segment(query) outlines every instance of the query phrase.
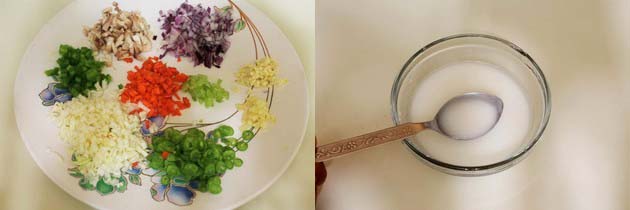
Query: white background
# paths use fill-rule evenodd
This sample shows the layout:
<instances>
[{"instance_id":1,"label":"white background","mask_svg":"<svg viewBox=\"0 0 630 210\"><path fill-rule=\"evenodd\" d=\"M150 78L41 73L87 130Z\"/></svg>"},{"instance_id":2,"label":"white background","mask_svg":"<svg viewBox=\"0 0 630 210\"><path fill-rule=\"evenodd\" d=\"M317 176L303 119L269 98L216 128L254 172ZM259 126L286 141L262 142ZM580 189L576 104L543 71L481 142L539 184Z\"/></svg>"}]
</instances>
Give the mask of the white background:
<instances>
[{"instance_id":1,"label":"white background","mask_svg":"<svg viewBox=\"0 0 630 210\"><path fill-rule=\"evenodd\" d=\"M389 101L391 87L395 77L408 57L427 43L448 35L470 32L494 34L516 43L532 56L542 68L550 84L553 105L550 123L541 141L524 161L512 168L498 174L474 178L455 177L441 173L422 164L400 143L387 144L327 162L328 178L317 203L320 210L354 209L369 210L395 209L399 210L414 209L450 210L459 209L524 209L630 209L630 146L629 142L630 44L630 1L542 0L524 1L410 0L385 1L317 0L316 5L316 47L317 65L316 86L317 134L320 145L392 125Z\"/></svg>"}]
</instances>

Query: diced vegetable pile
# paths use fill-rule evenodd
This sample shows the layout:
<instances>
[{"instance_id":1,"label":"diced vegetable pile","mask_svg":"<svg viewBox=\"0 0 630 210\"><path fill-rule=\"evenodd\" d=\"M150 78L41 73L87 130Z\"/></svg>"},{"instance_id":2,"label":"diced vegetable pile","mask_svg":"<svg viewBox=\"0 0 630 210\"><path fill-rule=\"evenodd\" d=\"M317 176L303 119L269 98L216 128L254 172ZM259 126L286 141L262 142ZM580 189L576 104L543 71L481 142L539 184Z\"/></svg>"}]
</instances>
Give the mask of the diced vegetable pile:
<instances>
[{"instance_id":1,"label":"diced vegetable pile","mask_svg":"<svg viewBox=\"0 0 630 210\"><path fill-rule=\"evenodd\" d=\"M151 57L144 62L140 68L136 66L135 71L129 71L127 77L129 81L125 86L123 91L120 97L120 101L124 103L129 102L137 104L141 103L147 110L140 108L136 109L131 113L139 113L148 110L147 117L159 116L176 116L181 115L181 110L190 107L190 101L185 97L181 98L177 92L181 89L182 85L188 78L188 76L179 72L176 68L168 66L156 57Z\"/></svg>"},{"instance_id":2,"label":"diced vegetable pile","mask_svg":"<svg viewBox=\"0 0 630 210\"><path fill-rule=\"evenodd\" d=\"M118 91L104 91L100 89L89 93L88 97L81 95L65 103L56 103L53 108L53 114L60 128L59 135L63 141L69 145L69 150L73 156L73 162L90 184L95 185L100 176L109 184L116 183L121 174L121 169L129 168L133 162L143 161L147 153L147 145L139 133L140 121L137 116L128 115L126 109L117 101Z\"/></svg>"},{"instance_id":3,"label":"diced vegetable pile","mask_svg":"<svg viewBox=\"0 0 630 210\"><path fill-rule=\"evenodd\" d=\"M257 128L265 128L269 122L275 122L275 118L269 111L267 103L263 100L256 97L251 96L242 104L237 104L237 109L243 112L242 119L242 124L241 129L246 129L250 127Z\"/></svg>"},{"instance_id":4,"label":"diced vegetable pile","mask_svg":"<svg viewBox=\"0 0 630 210\"><path fill-rule=\"evenodd\" d=\"M59 82L56 86L56 88L64 89L69 91L73 97L81 95L86 96L88 95L88 91L96 89L96 84L102 85L102 81L110 82L112 78L110 75L104 74L101 72L106 63L95 60L92 50L85 47L77 48L67 45L60 45L59 50L60 57L56 61L58 66L45 72L46 76L51 76L53 80Z\"/></svg>"},{"instance_id":5,"label":"diced vegetable pile","mask_svg":"<svg viewBox=\"0 0 630 210\"><path fill-rule=\"evenodd\" d=\"M229 38L234 32L234 27L236 22L232 16L231 7L222 8L212 7L204 7L199 4L194 6L184 1L176 10L169 10L166 12L160 11L160 21L163 21L161 28L163 31L161 35L165 43L161 48L165 51L162 57L169 53L176 57L190 57L195 66L202 64L208 68L216 67L220 68L225 54L228 50L231 44Z\"/></svg>"},{"instance_id":6,"label":"diced vegetable pile","mask_svg":"<svg viewBox=\"0 0 630 210\"><path fill-rule=\"evenodd\" d=\"M213 83L209 81L206 75L198 74L200 75L195 75L189 76L188 80L183 84L182 90L190 94L193 100L193 101L197 101L204 105L206 108L214 106L214 101L219 103L225 100L229 99L229 92L222 87L221 86L222 80L217 80L217 82Z\"/></svg>"},{"instance_id":7,"label":"diced vegetable pile","mask_svg":"<svg viewBox=\"0 0 630 210\"><path fill-rule=\"evenodd\" d=\"M269 57L258 59L255 63L246 65L241 68L236 74L236 82L247 87L261 88L265 87L271 87L275 85L281 85L287 83L286 79L282 79L278 78L278 65L276 61Z\"/></svg>"},{"instance_id":8,"label":"diced vegetable pile","mask_svg":"<svg viewBox=\"0 0 630 210\"><path fill-rule=\"evenodd\" d=\"M139 12L135 11L127 11L121 10L115 1L113 7L109 7L103 10L101 18L91 27L84 27L83 33L89 40L97 51L102 52L106 54L115 56L119 60L123 60L130 63L135 58L142 60L141 53L151 50L152 33L149 25ZM106 61L110 62L112 56L108 56Z\"/></svg>"},{"instance_id":9,"label":"diced vegetable pile","mask_svg":"<svg viewBox=\"0 0 630 210\"><path fill-rule=\"evenodd\" d=\"M158 136L153 137L151 147L153 151L147 158L150 167L167 173L161 177L161 184L197 182L201 192L209 192L215 194L222 192L221 183L221 177L226 171L243 165L243 160L235 156L237 151L246 151L248 147L248 142L252 139L254 135L251 130L246 130L240 138L233 137L234 131L232 127L222 125L212 131L206 136L203 131L196 129L191 129L185 132L181 132L170 128L165 130L163 134Z\"/></svg>"}]
</instances>

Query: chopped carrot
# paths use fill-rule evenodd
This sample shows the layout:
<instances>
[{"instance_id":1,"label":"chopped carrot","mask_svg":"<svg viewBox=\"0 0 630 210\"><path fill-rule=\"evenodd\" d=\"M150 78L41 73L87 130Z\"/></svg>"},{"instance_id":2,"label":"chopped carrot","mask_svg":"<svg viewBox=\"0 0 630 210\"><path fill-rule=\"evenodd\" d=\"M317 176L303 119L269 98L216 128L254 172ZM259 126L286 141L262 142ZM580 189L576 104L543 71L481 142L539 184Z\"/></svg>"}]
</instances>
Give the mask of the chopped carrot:
<instances>
[{"instance_id":1,"label":"chopped carrot","mask_svg":"<svg viewBox=\"0 0 630 210\"><path fill-rule=\"evenodd\" d=\"M185 109L190 107L190 103L186 97L180 98L176 93L181 89L182 85L189 77L185 74L181 73L175 68L168 66L156 57L151 57L144 61L141 67L134 67L135 71L129 71L127 75L128 82L120 96L120 101L124 103L129 102L138 104L141 103L148 108L147 118L159 115L164 116L175 115L173 116L181 115L181 110ZM129 113L136 114L145 110L137 109Z\"/></svg>"},{"instance_id":2,"label":"chopped carrot","mask_svg":"<svg viewBox=\"0 0 630 210\"><path fill-rule=\"evenodd\" d=\"M133 58L129 57L125 58L122 59L122 60L128 63L132 63L133 62Z\"/></svg>"}]
</instances>

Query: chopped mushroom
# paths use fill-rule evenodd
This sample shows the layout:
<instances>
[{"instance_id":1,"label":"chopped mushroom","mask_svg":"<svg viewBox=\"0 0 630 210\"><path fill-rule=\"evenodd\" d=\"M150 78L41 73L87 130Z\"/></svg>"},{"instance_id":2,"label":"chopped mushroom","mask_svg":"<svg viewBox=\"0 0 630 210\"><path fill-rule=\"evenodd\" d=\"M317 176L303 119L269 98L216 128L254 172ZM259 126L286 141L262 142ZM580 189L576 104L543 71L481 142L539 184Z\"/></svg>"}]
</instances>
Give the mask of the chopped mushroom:
<instances>
[{"instance_id":1,"label":"chopped mushroom","mask_svg":"<svg viewBox=\"0 0 630 210\"><path fill-rule=\"evenodd\" d=\"M153 36L150 30L150 27L144 18L136 11L129 12L121 10L116 2L113 2L113 7L109 7L103 10L101 19L91 27L84 27L83 32L85 36L89 39L95 49L100 52L113 55L119 60L121 60L132 57L139 60L145 60L140 54L151 49L151 40ZM111 59L106 59L106 63L111 66Z\"/></svg>"}]
</instances>

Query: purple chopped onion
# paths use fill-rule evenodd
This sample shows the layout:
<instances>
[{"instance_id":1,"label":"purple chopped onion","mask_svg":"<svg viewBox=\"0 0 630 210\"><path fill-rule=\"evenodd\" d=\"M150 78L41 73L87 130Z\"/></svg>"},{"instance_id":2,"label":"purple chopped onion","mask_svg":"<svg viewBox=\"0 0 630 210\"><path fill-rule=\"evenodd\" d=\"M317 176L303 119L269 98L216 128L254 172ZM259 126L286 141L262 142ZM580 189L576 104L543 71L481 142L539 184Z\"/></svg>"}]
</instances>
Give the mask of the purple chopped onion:
<instances>
[{"instance_id":1,"label":"purple chopped onion","mask_svg":"<svg viewBox=\"0 0 630 210\"><path fill-rule=\"evenodd\" d=\"M184 1L176 10L160 11L160 17L157 21L163 21L161 28L162 32L161 35L164 41L164 45L160 48L166 51L160 57L162 58L169 53L176 57L190 57L196 66L202 64L209 68L215 67L220 68L224 56L230 46L229 37L234 34L235 21L232 15L232 7L220 8L214 7L213 11L210 7L205 8L200 4L193 6Z\"/></svg>"}]
</instances>

